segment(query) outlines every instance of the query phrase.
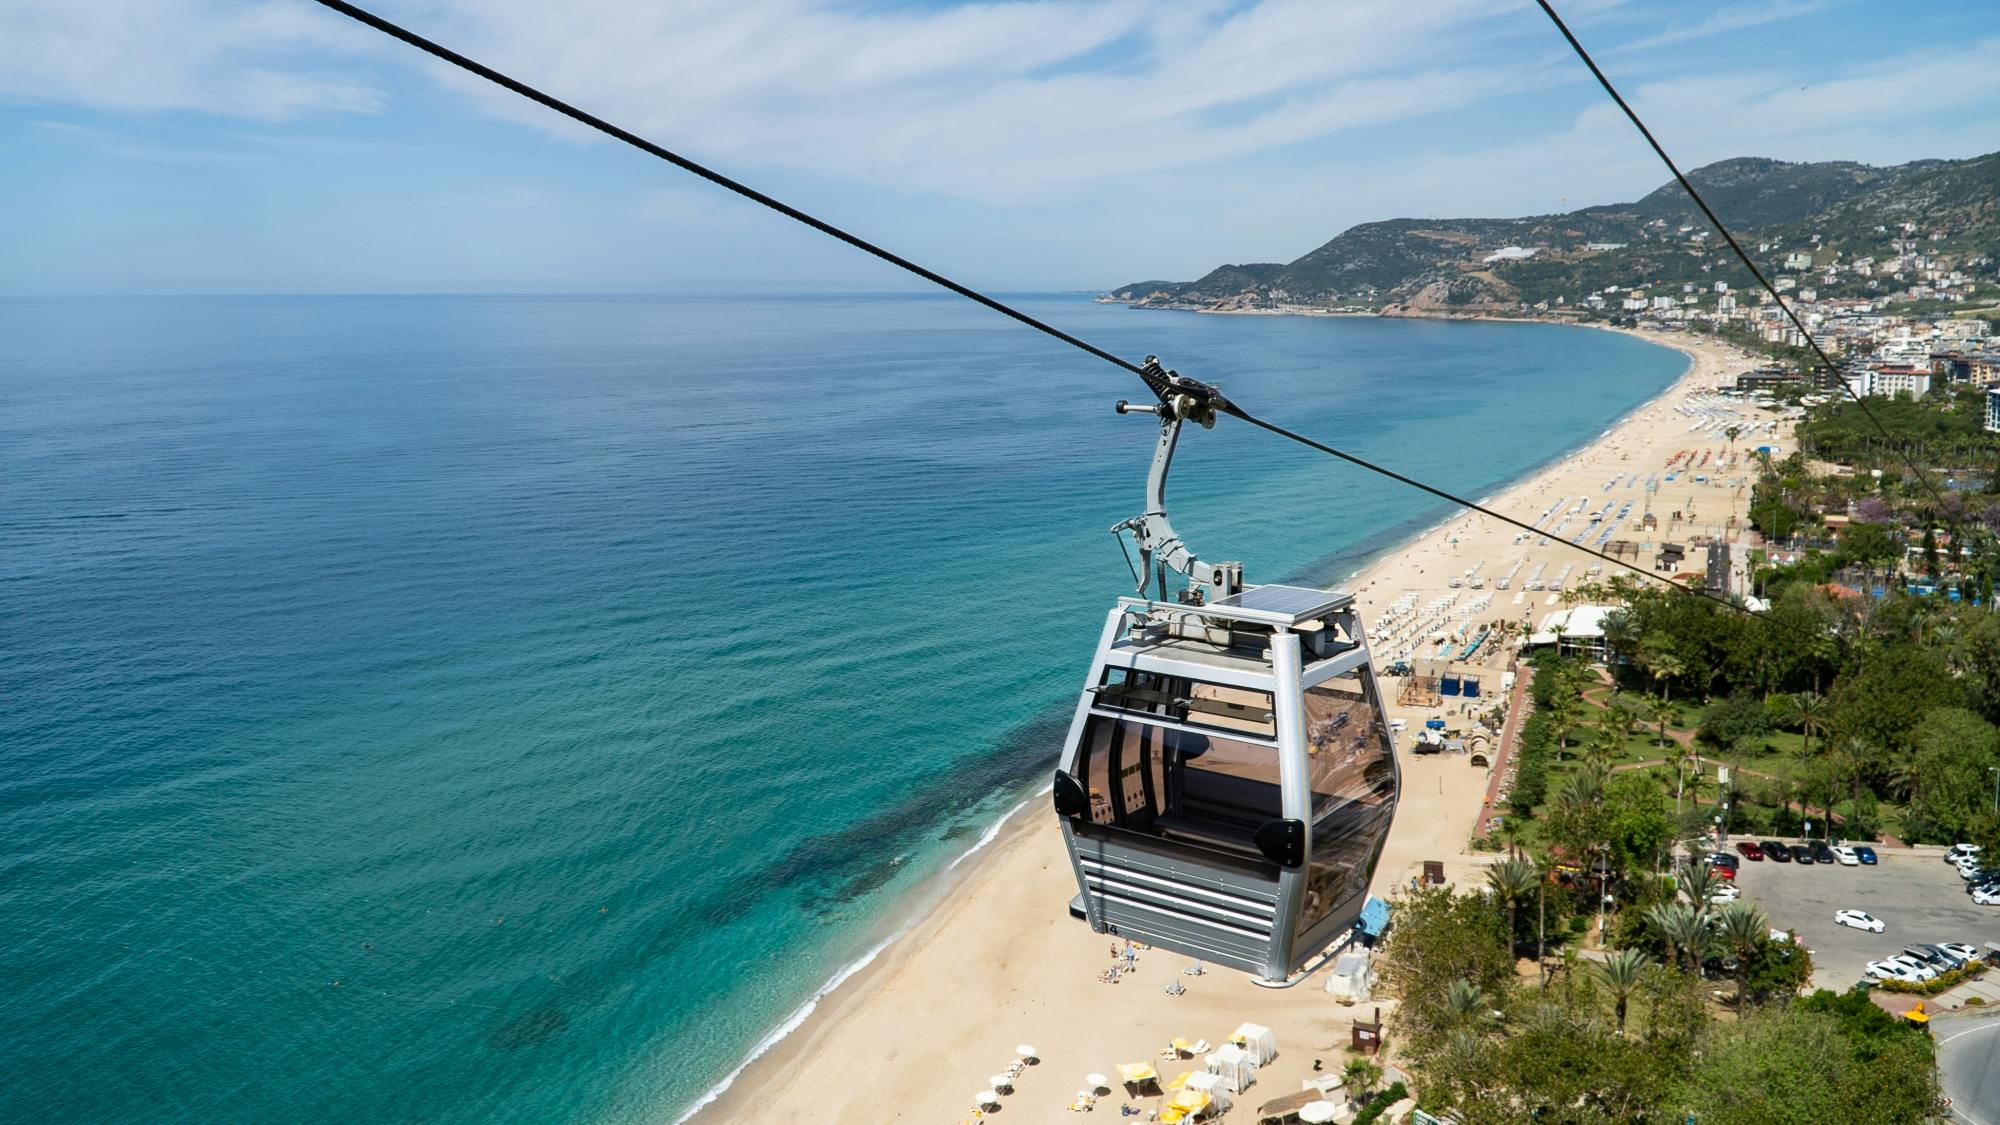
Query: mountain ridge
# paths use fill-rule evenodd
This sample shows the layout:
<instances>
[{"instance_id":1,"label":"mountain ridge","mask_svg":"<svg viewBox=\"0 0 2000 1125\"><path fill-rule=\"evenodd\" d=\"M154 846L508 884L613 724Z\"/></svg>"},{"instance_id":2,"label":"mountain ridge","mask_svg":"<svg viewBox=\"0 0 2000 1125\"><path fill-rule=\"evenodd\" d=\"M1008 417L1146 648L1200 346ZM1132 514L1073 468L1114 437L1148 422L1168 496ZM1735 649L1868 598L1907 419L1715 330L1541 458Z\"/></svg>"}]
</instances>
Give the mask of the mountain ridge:
<instances>
[{"instance_id":1,"label":"mountain ridge","mask_svg":"<svg viewBox=\"0 0 2000 1125\"><path fill-rule=\"evenodd\" d=\"M1107 296L1146 307L1252 308L1285 305L1356 308L1390 312L1541 312L1571 307L1607 287L1720 281L1737 288L1754 283L1677 182L1669 182L1633 202L1596 205L1562 213L1509 218L1385 219L1355 225L1288 263L1229 263L1189 282L1137 282L1111 290ZM1797 266L1801 252L1812 259L1811 266L1896 252L1898 240L1921 236L1936 252L1970 258L2000 245L2000 152L1959 160L1924 159L1882 167L1852 161L1790 162L1758 157L1734 157L1697 168L1688 177L1768 275ZM1858 276L1850 280L1858 291L1871 287Z\"/></svg>"}]
</instances>

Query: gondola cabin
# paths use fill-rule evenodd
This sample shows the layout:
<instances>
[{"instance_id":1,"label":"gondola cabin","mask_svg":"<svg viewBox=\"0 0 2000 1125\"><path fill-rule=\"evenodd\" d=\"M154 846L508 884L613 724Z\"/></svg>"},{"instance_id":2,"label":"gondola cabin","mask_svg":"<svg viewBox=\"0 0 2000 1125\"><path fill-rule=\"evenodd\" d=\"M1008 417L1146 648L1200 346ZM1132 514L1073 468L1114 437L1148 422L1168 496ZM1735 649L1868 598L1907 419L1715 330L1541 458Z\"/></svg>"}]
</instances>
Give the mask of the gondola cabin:
<instances>
[{"instance_id":1,"label":"gondola cabin","mask_svg":"<svg viewBox=\"0 0 2000 1125\"><path fill-rule=\"evenodd\" d=\"M1355 924L1389 828L1398 794L1398 770L1352 595L1264 584L1201 605L1123 597L1108 618L1067 736L1052 790L1080 891L1077 907L1094 930L1152 944L1282 982Z\"/></svg>"}]
</instances>

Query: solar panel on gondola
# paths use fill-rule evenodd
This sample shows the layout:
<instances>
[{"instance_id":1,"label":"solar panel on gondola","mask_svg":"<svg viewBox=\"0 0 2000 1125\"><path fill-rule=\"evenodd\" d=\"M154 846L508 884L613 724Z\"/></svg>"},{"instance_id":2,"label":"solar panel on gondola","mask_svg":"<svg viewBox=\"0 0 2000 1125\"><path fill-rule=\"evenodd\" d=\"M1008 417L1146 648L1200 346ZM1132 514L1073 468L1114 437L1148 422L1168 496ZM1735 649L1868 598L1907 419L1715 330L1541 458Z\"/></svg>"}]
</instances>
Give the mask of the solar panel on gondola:
<instances>
[{"instance_id":1,"label":"solar panel on gondola","mask_svg":"<svg viewBox=\"0 0 2000 1125\"><path fill-rule=\"evenodd\" d=\"M1211 387L1165 371L1150 358L1145 365L1162 402L1142 409L1162 419L1144 514L1113 529L1133 534L1143 561L1140 596L1122 597L1109 613L1070 726L1052 789L1078 885L1081 913L1095 930L1149 943L1281 982L1354 926L1394 814L1399 777L1362 627L1350 594L1284 585L1243 586L1239 564L1202 562L1174 535L1163 508L1165 480L1184 420L1212 426L1219 397ZM1167 571L1188 577L1188 589L1166 597ZM1144 596L1156 578L1160 595Z\"/></svg>"}]
</instances>

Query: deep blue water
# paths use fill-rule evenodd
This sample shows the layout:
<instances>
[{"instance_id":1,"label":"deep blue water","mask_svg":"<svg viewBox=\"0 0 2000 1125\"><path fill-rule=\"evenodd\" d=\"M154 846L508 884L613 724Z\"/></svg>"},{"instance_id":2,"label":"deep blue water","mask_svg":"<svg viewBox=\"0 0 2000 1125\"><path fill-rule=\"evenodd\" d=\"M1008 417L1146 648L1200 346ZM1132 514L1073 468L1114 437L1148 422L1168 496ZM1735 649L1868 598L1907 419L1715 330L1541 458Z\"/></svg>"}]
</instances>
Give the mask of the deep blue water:
<instances>
[{"instance_id":1,"label":"deep blue water","mask_svg":"<svg viewBox=\"0 0 2000 1125\"><path fill-rule=\"evenodd\" d=\"M1137 381L960 301L930 296L708 300L424 297L0 300L0 980L0 1120L255 1122L671 1121L815 988L883 933L917 887L1046 774L1058 720L1110 602L1131 580L1107 527L1139 510L1154 425L1110 411ZM1619 335L1556 326L1196 316L1037 297L1031 310L1132 358L1154 351L1268 417L1474 495L1592 436L1683 370L1681 356ZM1428 498L1228 421L1184 440L1173 483L1176 524L1204 556L1244 558L1250 579L1337 578L1392 531L1440 514Z\"/></svg>"}]
</instances>

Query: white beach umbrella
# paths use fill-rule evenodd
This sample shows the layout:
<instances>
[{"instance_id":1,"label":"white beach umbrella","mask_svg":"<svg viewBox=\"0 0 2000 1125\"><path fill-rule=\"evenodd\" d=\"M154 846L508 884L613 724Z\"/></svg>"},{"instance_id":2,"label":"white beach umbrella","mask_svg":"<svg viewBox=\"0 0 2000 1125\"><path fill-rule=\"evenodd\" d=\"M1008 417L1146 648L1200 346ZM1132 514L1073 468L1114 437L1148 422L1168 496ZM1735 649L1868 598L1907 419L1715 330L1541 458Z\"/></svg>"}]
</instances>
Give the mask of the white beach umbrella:
<instances>
[{"instance_id":1,"label":"white beach umbrella","mask_svg":"<svg viewBox=\"0 0 2000 1125\"><path fill-rule=\"evenodd\" d=\"M997 1106L1000 1100L998 1094L994 1091L989 1089L980 1091L975 1094L975 1103L980 1106Z\"/></svg>"},{"instance_id":2,"label":"white beach umbrella","mask_svg":"<svg viewBox=\"0 0 2000 1125\"><path fill-rule=\"evenodd\" d=\"M1003 1090L1012 1086L1012 1080L1004 1075L996 1075L989 1078L989 1083L995 1091Z\"/></svg>"},{"instance_id":3,"label":"white beach umbrella","mask_svg":"<svg viewBox=\"0 0 2000 1125\"><path fill-rule=\"evenodd\" d=\"M1027 1044L1020 1044L1016 1046L1016 1053L1023 1058L1032 1060L1038 1058L1038 1054L1034 1046Z\"/></svg>"},{"instance_id":4,"label":"white beach umbrella","mask_svg":"<svg viewBox=\"0 0 2000 1125\"><path fill-rule=\"evenodd\" d=\"M1298 1111L1299 1119L1309 1125L1320 1125L1334 1120L1339 1112L1339 1107L1334 1103L1323 1100L1316 1100L1301 1106Z\"/></svg>"},{"instance_id":5,"label":"white beach umbrella","mask_svg":"<svg viewBox=\"0 0 2000 1125\"><path fill-rule=\"evenodd\" d=\"M1108 1081L1105 1075L1098 1073L1092 1073L1086 1076L1086 1083L1090 1090L1094 1092L1098 1090L1108 1088Z\"/></svg>"}]
</instances>

